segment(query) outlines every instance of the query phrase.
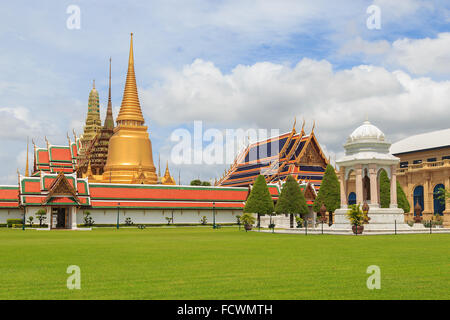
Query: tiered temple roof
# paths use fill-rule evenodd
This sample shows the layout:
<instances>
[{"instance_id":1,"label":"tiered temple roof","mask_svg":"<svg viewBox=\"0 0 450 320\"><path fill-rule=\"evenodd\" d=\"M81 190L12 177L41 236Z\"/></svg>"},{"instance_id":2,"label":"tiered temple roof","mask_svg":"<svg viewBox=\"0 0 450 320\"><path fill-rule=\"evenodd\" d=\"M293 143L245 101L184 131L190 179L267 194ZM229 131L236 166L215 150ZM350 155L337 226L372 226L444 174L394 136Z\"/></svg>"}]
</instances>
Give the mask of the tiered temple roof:
<instances>
[{"instance_id":1,"label":"tiered temple roof","mask_svg":"<svg viewBox=\"0 0 450 320\"><path fill-rule=\"evenodd\" d=\"M95 87L95 80L94 80L92 89L89 95L88 106L88 110L87 114L83 133L81 137L81 148L79 152L79 166L78 171L84 173L87 168L87 164L89 160L89 155L98 136L101 130L101 124L99 102L99 96L98 92Z\"/></svg>"},{"instance_id":2,"label":"tiered temple roof","mask_svg":"<svg viewBox=\"0 0 450 320\"><path fill-rule=\"evenodd\" d=\"M314 133L314 127L309 135L306 135L303 129L304 123L300 134L295 131L295 122L292 131L281 135L250 144L247 148L237 156L233 164L220 180L216 182L216 185L227 186L248 186L252 184L258 175L263 174L266 178L267 183L274 183L280 181L284 181L289 175L293 176L301 183L308 182L312 183L317 190L319 189L328 161L323 153Z\"/></svg>"},{"instance_id":3,"label":"tiered temple roof","mask_svg":"<svg viewBox=\"0 0 450 320\"><path fill-rule=\"evenodd\" d=\"M89 185L87 179L81 179L77 178L75 173L71 174L65 174L61 172L58 174L48 174L43 172L39 177L29 177L19 176L19 197L21 206L52 205L65 205L88 206L90 205ZM0 196L3 192L3 189L0 194Z\"/></svg>"},{"instance_id":4,"label":"tiered temple roof","mask_svg":"<svg viewBox=\"0 0 450 320\"><path fill-rule=\"evenodd\" d=\"M70 174L76 171L77 159L80 147L80 139L75 136L75 140L73 142L68 136L68 146L63 146L51 145L46 138L47 147L45 148L39 147L34 144L34 162L32 176L38 176L40 172L49 173L55 173L62 172Z\"/></svg>"}]
</instances>

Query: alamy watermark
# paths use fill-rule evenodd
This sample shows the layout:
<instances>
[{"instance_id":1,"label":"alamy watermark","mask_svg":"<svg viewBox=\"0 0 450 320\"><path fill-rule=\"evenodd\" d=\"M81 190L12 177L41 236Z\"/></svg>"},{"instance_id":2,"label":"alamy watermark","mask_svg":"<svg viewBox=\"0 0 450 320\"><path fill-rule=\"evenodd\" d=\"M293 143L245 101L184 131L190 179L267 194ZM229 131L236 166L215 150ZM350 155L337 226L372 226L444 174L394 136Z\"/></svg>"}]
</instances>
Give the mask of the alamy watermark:
<instances>
[{"instance_id":1,"label":"alamy watermark","mask_svg":"<svg viewBox=\"0 0 450 320\"><path fill-rule=\"evenodd\" d=\"M379 6L375 5L371 5L367 8L366 12L369 16L366 21L366 25L369 30L375 30L373 29L380 30L381 28L381 10Z\"/></svg>"},{"instance_id":2,"label":"alamy watermark","mask_svg":"<svg viewBox=\"0 0 450 320\"><path fill-rule=\"evenodd\" d=\"M66 284L68 289L70 290L77 289L81 289L81 270L79 266L75 265L71 265L67 267L66 273L71 275L67 278Z\"/></svg>"},{"instance_id":3,"label":"alamy watermark","mask_svg":"<svg viewBox=\"0 0 450 320\"><path fill-rule=\"evenodd\" d=\"M79 6L77 5L69 5L66 10L66 13L70 15L69 16L66 21L66 25L69 30L80 29L81 27L81 11Z\"/></svg>"},{"instance_id":4,"label":"alamy watermark","mask_svg":"<svg viewBox=\"0 0 450 320\"><path fill-rule=\"evenodd\" d=\"M277 159L280 149L279 129L225 129L221 130L214 128L209 128L204 130L202 121L194 121L193 132L183 128L175 129L170 136L170 140L175 143L171 150L170 157L173 164L232 164L238 155L242 153L251 143L261 142L258 146L250 149L245 158L245 162L249 162L258 160L277 163ZM270 139L267 144L264 142Z\"/></svg>"},{"instance_id":5,"label":"alamy watermark","mask_svg":"<svg viewBox=\"0 0 450 320\"><path fill-rule=\"evenodd\" d=\"M379 266L375 265L370 265L369 267L368 265L366 272L367 274L371 274L368 278L366 282L367 288L370 290L377 289L381 289L381 271Z\"/></svg>"}]
</instances>

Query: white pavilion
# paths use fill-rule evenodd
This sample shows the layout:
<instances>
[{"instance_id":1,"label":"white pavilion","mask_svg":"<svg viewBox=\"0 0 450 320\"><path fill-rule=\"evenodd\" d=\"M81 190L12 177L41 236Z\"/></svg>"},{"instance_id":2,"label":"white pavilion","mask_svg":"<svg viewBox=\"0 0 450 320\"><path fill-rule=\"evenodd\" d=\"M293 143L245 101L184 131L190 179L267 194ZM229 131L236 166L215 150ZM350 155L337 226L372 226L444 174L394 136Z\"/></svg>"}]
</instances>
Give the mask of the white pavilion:
<instances>
[{"instance_id":1,"label":"white pavilion","mask_svg":"<svg viewBox=\"0 0 450 320\"><path fill-rule=\"evenodd\" d=\"M341 202L341 208L335 211L335 222L332 227L335 229L351 229L350 223L346 216L348 210L347 195L350 174L353 172L355 177L356 203L362 206L366 201L370 208L368 214L371 219L369 223L364 225L365 230L376 230L411 229L404 221L404 214L403 209L397 207L396 169L400 159L392 155L389 151L391 143L386 140L383 132L367 120L364 123L352 132L344 145L345 155L335 162L339 167L340 176ZM381 170L385 170L391 182L390 195L390 204L389 208L380 208L380 191L379 174Z\"/></svg>"}]
</instances>

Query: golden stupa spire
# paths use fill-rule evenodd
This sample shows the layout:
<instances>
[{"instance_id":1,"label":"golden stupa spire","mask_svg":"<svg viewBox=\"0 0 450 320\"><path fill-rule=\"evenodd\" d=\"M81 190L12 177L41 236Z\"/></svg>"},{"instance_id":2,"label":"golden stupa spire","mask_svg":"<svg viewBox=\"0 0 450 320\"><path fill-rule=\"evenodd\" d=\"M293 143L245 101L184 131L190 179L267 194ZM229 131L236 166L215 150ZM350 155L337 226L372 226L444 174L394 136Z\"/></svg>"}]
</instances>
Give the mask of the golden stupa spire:
<instances>
[{"instance_id":1,"label":"golden stupa spire","mask_svg":"<svg viewBox=\"0 0 450 320\"><path fill-rule=\"evenodd\" d=\"M147 128L144 124L144 120L139 102L134 69L133 46L133 39L131 34L130 50L127 75L120 112L117 118L117 125L114 129L114 133L109 142L107 159L103 174L103 181L109 181L113 183L137 183L156 184L158 180L155 167L153 162L152 147ZM138 172L142 173L139 179L134 178Z\"/></svg>"},{"instance_id":2,"label":"golden stupa spire","mask_svg":"<svg viewBox=\"0 0 450 320\"><path fill-rule=\"evenodd\" d=\"M26 161L25 176L28 177L29 175L29 161L28 157L29 147L29 140L27 137L27 148Z\"/></svg>"},{"instance_id":3,"label":"golden stupa spire","mask_svg":"<svg viewBox=\"0 0 450 320\"><path fill-rule=\"evenodd\" d=\"M138 94L135 75L134 66L133 43L133 33L131 33L130 48L128 67L126 82L124 91L123 98L120 110L117 120L118 125L144 125L144 120L141 109Z\"/></svg>"}]
</instances>

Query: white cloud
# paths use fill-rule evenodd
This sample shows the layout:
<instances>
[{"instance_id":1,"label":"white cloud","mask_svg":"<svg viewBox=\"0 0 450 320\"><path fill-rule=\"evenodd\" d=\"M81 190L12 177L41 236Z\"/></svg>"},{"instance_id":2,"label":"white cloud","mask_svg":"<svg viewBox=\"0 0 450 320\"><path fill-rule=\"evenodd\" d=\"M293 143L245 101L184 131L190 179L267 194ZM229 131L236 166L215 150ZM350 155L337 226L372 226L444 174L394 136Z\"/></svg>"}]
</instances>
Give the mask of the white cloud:
<instances>
[{"instance_id":1,"label":"white cloud","mask_svg":"<svg viewBox=\"0 0 450 320\"><path fill-rule=\"evenodd\" d=\"M363 65L335 72L330 62L304 59L296 65L292 66L263 62L248 66L239 65L227 74L222 73L213 63L200 60L196 60L180 70L172 70L166 74L166 78L157 85L141 91L142 107L148 118L162 125L179 125L189 123L195 120L203 120L206 126L224 128L252 127L265 128L279 128L283 131L289 130L294 117L307 119L310 126L314 118L316 121L316 131L321 143L325 145L330 152L340 152L347 135L363 121L367 112L371 121L381 128L392 141L409 134L417 133L418 128L423 131L449 127L446 118L442 116L446 112L450 98L450 81L436 81L429 78L415 78L402 71L391 72L381 67Z\"/></svg>"},{"instance_id":2,"label":"white cloud","mask_svg":"<svg viewBox=\"0 0 450 320\"><path fill-rule=\"evenodd\" d=\"M399 39L391 43L385 40L373 41L364 40L358 37L344 44L340 50L340 55L353 54L362 54L366 61L381 63L392 68L401 68L415 75L436 75L441 76L450 74L450 32L439 33L436 38L431 38L415 39L405 38Z\"/></svg>"}]
</instances>

